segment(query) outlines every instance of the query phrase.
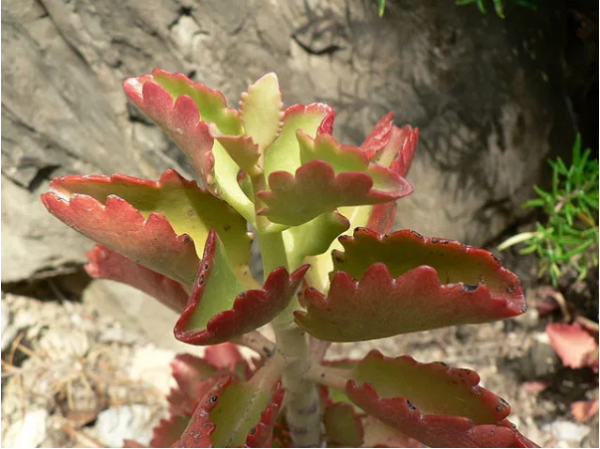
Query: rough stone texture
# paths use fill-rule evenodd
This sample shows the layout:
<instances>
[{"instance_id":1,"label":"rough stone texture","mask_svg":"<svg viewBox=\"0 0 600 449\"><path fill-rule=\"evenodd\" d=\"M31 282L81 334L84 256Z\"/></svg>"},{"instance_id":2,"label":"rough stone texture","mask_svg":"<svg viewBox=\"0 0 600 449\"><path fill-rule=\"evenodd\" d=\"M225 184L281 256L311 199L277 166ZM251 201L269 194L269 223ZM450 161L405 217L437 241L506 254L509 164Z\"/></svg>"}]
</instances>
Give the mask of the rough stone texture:
<instances>
[{"instance_id":1,"label":"rough stone texture","mask_svg":"<svg viewBox=\"0 0 600 449\"><path fill-rule=\"evenodd\" d=\"M389 1L384 19L378 19L374 0L303 1L167 0L149 2L142 0L7 0L2 3L3 84L2 118L3 238L3 283L53 274L82 261L82 239L47 214L37 201L49 178L62 173L122 173L155 177L168 166L190 173L177 149L127 102L120 85L125 77L149 72L154 67L183 72L223 91L233 103L247 84L268 71L278 72L287 104L324 100L338 108L336 134L357 143L387 110L396 111L398 124L409 122L421 128L422 140L410 179L416 186L416 194L401 202L399 224L426 234L458 239L479 246L499 234L519 213L517 206L531 193L531 185L538 180L543 157L556 146L570 148L570 126L562 100L558 56L562 29L552 1L543 2L537 12L519 8L505 20L437 0Z\"/></svg>"}]
</instances>

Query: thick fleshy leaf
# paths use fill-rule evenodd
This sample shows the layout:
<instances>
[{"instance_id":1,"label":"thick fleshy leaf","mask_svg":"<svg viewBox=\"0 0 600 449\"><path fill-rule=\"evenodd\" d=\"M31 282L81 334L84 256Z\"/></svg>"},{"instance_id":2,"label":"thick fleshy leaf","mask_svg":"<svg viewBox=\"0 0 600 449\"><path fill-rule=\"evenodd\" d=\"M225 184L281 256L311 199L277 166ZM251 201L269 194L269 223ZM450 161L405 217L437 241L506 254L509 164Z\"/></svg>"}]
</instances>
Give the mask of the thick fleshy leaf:
<instances>
[{"instance_id":1,"label":"thick fleshy leaf","mask_svg":"<svg viewBox=\"0 0 600 449\"><path fill-rule=\"evenodd\" d=\"M260 150L263 150L274 141L278 134L281 126L282 112L283 104L281 100L281 94L277 77L274 73L269 73L258 80L248 88L247 92L242 94L240 105L240 114L246 134L251 137L253 141L257 143Z\"/></svg>"},{"instance_id":2,"label":"thick fleshy leaf","mask_svg":"<svg viewBox=\"0 0 600 449\"><path fill-rule=\"evenodd\" d=\"M381 398L406 398L422 413L429 415L446 415L467 417L479 424L490 424L498 422L507 417L510 412L510 406L501 398L478 385L480 378L476 372L466 369L453 368L439 362L423 364L408 356L393 358L385 357L378 350L373 350L363 359L356 364L351 371L350 378L353 383L371 383Z\"/></svg>"},{"instance_id":3,"label":"thick fleshy leaf","mask_svg":"<svg viewBox=\"0 0 600 449\"><path fill-rule=\"evenodd\" d=\"M294 267L299 266L307 256L316 256L326 252L333 240L349 228L349 222L345 217L336 212L327 212L302 225L289 228L283 232L283 238L286 249L288 260L288 267Z\"/></svg>"},{"instance_id":4,"label":"thick fleshy leaf","mask_svg":"<svg viewBox=\"0 0 600 449\"><path fill-rule=\"evenodd\" d=\"M294 105L285 110L282 120L282 127L279 135L275 141L265 150L264 165L264 171L267 178L272 173L276 171L286 171L292 173L301 165L299 144L296 136L299 129L313 137L323 133L331 133L335 112L330 106L322 103L314 103L309 105Z\"/></svg>"},{"instance_id":5,"label":"thick fleshy leaf","mask_svg":"<svg viewBox=\"0 0 600 449\"><path fill-rule=\"evenodd\" d=\"M452 368L440 363L421 364L408 357L388 358L373 350L351 370L345 391L354 403L371 415L407 435L431 447L536 447L504 419L511 409L505 401L478 385L480 379L476 373L469 370Z\"/></svg>"},{"instance_id":6,"label":"thick fleshy leaf","mask_svg":"<svg viewBox=\"0 0 600 449\"><path fill-rule=\"evenodd\" d=\"M369 383L359 387L349 382L348 394L363 409L378 419L430 447L492 447L515 448L539 447L518 432L518 430L506 420L493 424L478 424L465 417L430 415L424 415L409 401L404 398L380 398L374 388Z\"/></svg>"},{"instance_id":7,"label":"thick fleshy leaf","mask_svg":"<svg viewBox=\"0 0 600 449\"><path fill-rule=\"evenodd\" d=\"M592 336L577 323L570 324L556 323L547 324L546 331L553 347L565 366L570 367L575 369L590 365L591 359L591 354L598 351L598 344Z\"/></svg>"},{"instance_id":8,"label":"thick fleshy leaf","mask_svg":"<svg viewBox=\"0 0 600 449\"><path fill-rule=\"evenodd\" d=\"M374 156L389 143L392 130L394 127L393 118L395 113L389 112L377 123L360 147L368 159L370 159Z\"/></svg>"},{"instance_id":9,"label":"thick fleshy leaf","mask_svg":"<svg viewBox=\"0 0 600 449\"><path fill-rule=\"evenodd\" d=\"M343 447L358 447L362 445L364 432L361 420L354 410L351 404L344 403L335 403L327 406L324 411L323 420L327 436L328 448L333 445Z\"/></svg>"},{"instance_id":10,"label":"thick fleshy leaf","mask_svg":"<svg viewBox=\"0 0 600 449\"><path fill-rule=\"evenodd\" d=\"M296 319L299 325L318 338L331 341L357 341L381 338L404 333L460 324L477 323L507 318L521 314L526 310L525 300L517 277L503 267L491 253L452 241L425 238L412 231L405 230L386 235L362 228L355 231L354 237L344 236L339 238L346 252L333 251L335 271L327 297L311 287L304 291L303 302L308 310L296 312Z\"/></svg>"},{"instance_id":11,"label":"thick fleshy leaf","mask_svg":"<svg viewBox=\"0 0 600 449\"><path fill-rule=\"evenodd\" d=\"M172 416L167 419L161 419L158 425L153 430L153 437L150 443L150 447L157 448L166 448L170 447L179 440L183 432L189 424L190 418L185 416Z\"/></svg>"},{"instance_id":12,"label":"thick fleshy leaf","mask_svg":"<svg viewBox=\"0 0 600 449\"><path fill-rule=\"evenodd\" d=\"M389 168L400 176L404 177L408 175L417 146L419 135L419 130L408 125L401 128L394 126L388 136L389 138L385 146L372 157L371 161L375 163Z\"/></svg>"},{"instance_id":13,"label":"thick fleshy leaf","mask_svg":"<svg viewBox=\"0 0 600 449\"><path fill-rule=\"evenodd\" d=\"M123 283L138 289L155 298L174 311L180 313L184 310L188 300L188 294L181 284L163 275L141 265L124 256L101 245L97 245L87 253L89 261L85 268L89 275L95 278L101 278Z\"/></svg>"},{"instance_id":14,"label":"thick fleshy leaf","mask_svg":"<svg viewBox=\"0 0 600 449\"><path fill-rule=\"evenodd\" d=\"M171 362L171 369L173 377L177 384L177 388L172 388L167 398L172 416L185 416L190 417L198 405L199 401L214 384L223 377L218 374L219 370L218 367L203 359L189 354L178 354L175 359Z\"/></svg>"},{"instance_id":15,"label":"thick fleshy leaf","mask_svg":"<svg viewBox=\"0 0 600 449\"><path fill-rule=\"evenodd\" d=\"M272 173L268 179L270 190L258 192L257 195L263 200L267 207L258 212L262 215L266 215L272 222L293 226L301 225L313 219L322 213L335 210L339 207L383 203L411 194L412 186L402 178L380 167L372 167L377 179L386 180L386 190L381 190L375 187L373 177L367 172L342 172L337 175L331 164L319 159L315 159L301 166L294 175L288 172L280 171Z\"/></svg>"},{"instance_id":16,"label":"thick fleshy leaf","mask_svg":"<svg viewBox=\"0 0 600 449\"><path fill-rule=\"evenodd\" d=\"M260 158L260 152L258 144L255 143L251 137L243 136L224 136L216 135L215 137L229 155L241 169L247 172L252 172L252 170L256 169Z\"/></svg>"},{"instance_id":17,"label":"thick fleshy leaf","mask_svg":"<svg viewBox=\"0 0 600 449\"><path fill-rule=\"evenodd\" d=\"M155 70L152 74L126 80L123 85L126 92L133 102L165 131L188 157L204 184L214 192L224 198L250 222L253 218L253 205L237 183L238 166L218 141L214 140L208 123L214 123L221 135L242 135L243 129L237 111L227 108L224 96L220 92L212 90L201 84L195 83L182 74L173 74L160 70Z\"/></svg>"},{"instance_id":18,"label":"thick fleshy leaf","mask_svg":"<svg viewBox=\"0 0 600 449\"><path fill-rule=\"evenodd\" d=\"M83 234L157 272L189 285L193 282L198 265L196 253L201 254L209 229L215 229L226 246L227 256L239 277L249 281L250 276L247 264L250 256L250 243L244 219L225 202L197 186L195 182L187 181L173 170L167 170L158 182L144 180L123 175L103 176L68 176L55 179L50 183L50 192L41 197L47 208L60 219ZM195 253L189 246L192 241L196 249Z\"/></svg>"},{"instance_id":19,"label":"thick fleshy leaf","mask_svg":"<svg viewBox=\"0 0 600 449\"><path fill-rule=\"evenodd\" d=\"M268 275L262 290L246 290L245 286L239 282L226 259L222 243L214 231L211 231L206 243L204 254L188 305L175 326L175 337L181 341L192 344L204 345L221 343L253 330L269 322L287 307L308 268L306 264L290 275L284 267L277 268Z\"/></svg>"},{"instance_id":20,"label":"thick fleshy leaf","mask_svg":"<svg viewBox=\"0 0 600 449\"><path fill-rule=\"evenodd\" d=\"M178 442L177 447L265 447L270 441L273 426L283 398L283 390L279 384L268 388L259 384L258 377L246 383L240 383L229 377L221 380L206 394L198 406L189 424Z\"/></svg>"}]
</instances>

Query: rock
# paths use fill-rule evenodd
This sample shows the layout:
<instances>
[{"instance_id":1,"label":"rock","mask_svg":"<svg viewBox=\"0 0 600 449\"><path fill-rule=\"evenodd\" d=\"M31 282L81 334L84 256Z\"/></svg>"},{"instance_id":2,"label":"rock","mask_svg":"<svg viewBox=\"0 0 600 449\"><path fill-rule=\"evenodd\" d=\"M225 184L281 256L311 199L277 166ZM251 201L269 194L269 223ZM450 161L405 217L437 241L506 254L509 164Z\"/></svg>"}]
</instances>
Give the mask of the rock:
<instances>
[{"instance_id":1,"label":"rock","mask_svg":"<svg viewBox=\"0 0 600 449\"><path fill-rule=\"evenodd\" d=\"M135 404L109 408L100 413L93 428L93 432L99 440L103 442L107 447L123 447L123 441L127 439L133 440L146 445L152 437L152 430L157 420L150 407L144 405Z\"/></svg>"},{"instance_id":2,"label":"rock","mask_svg":"<svg viewBox=\"0 0 600 449\"><path fill-rule=\"evenodd\" d=\"M119 321L126 331L137 333L159 346L181 352L189 351L190 345L178 342L173 335L173 328L178 318L176 314L153 298L140 291L126 285L106 280L94 280L84 292L83 302L98 310L101 315L110 316Z\"/></svg>"},{"instance_id":3,"label":"rock","mask_svg":"<svg viewBox=\"0 0 600 449\"><path fill-rule=\"evenodd\" d=\"M4 352L10 345L16 336L18 332L18 328L11 324L11 319L12 315L8 308L2 300L1 311L1 324L2 322L1 331L1 351Z\"/></svg>"},{"instance_id":4,"label":"rock","mask_svg":"<svg viewBox=\"0 0 600 449\"><path fill-rule=\"evenodd\" d=\"M494 237L522 212L516 206L531 194L546 155L556 148L571 148L571 123L558 85L562 22L554 4L541 3L536 12L521 10L505 22L492 15L483 16L474 8L458 8L451 2L389 1L385 16L378 19L373 3L305 2L301 0L272 4L257 0L240 3L233 0L194 2L185 7L177 0L151 3L141 0L126 0L127 7L115 8L111 0L7 0L1 3L5 19L3 31L3 78L2 221L5 241L3 283L59 273L83 262L83 250L91 246L46 213L38 200L50 177L66 173L124 173L155 178L168 166L190 173L184 156L127 101L120 84L125 77L145 73L156 67L183 72L223 91L234 105L247 84L270 70L278 71L287 104L323 100L338 108L337 134L348 142L360 143L371 126L388 110L397 111L397 123L409 122L421 128L421 144L410 179L417 186L414 196L401 202L398 224L426 234L459 239L478 246Z\"/></svg>"},{"instance_id":5,"label":"rock","mask_svg":"<svg viewBox=\"0 0 600 449\"><path fill-rule=\"evenodd\" d=\"M590 427L586 425L574 423L566 420L557 420L549 424L543 426L543 430L553 433L558 440L570 443L578 443L590 433ZM568 447L576 447L579 445L575 444Z\"/></svg>"},{"instance_id":6,"label":"rock","mask_svg":"<svg viewBox=\"0 0 600 449\"><path fill-rule=\"evenodd\" d=\"M8 429L4 429L2 442L3 447L22 448L34 448L39 446L46 438L47 422L49 415L45 409L28 410L22 419L12 424Z\"/></svg>"},{"instance_id":7,"label":"rock","mask_svg":"<svg viewBox=\"0 0 600 449\"><path fill-rule=\"evenodd\" d=\"M128 371L129 377L133 380L143 381L151 385L158 391L166 396L173 385L173 381L171 375L170 364L176 356L176 352L169 350L158 348L152 345L147 345L136 349L131 359Z\"/></svg>"}]
</instances>

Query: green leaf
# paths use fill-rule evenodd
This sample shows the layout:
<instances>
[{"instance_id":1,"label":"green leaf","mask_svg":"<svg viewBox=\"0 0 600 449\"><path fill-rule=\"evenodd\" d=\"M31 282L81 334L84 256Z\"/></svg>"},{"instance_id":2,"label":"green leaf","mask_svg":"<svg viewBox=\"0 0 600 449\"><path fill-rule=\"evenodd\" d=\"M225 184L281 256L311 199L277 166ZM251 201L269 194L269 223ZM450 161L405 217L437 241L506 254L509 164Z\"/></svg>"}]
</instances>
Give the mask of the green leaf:
<instances>
[{"instance_id":1,"label":"green leaf","mask_svg":"<svg viewBox=\"0 0 600 449\"><path fill-rule=\"evenodd\" d=\"M280 134L274 142L265 150L264 163L264 171L267 178L272 173L276 171L285 171L292 173L301 166L299 144L296 135L299 129L311 136L316 136L320 128L325 127L325 131L330 131L334 115L334 110L328 105L321 103L314 103L306 106L302 105L295 105L285 110L282 120L282 126Z\"/></svg>"},{"instance_id":2,"label":"green leaf","mask_svg":"<svg viewBox=\"0 0 600 449\"><path fill-rule=\"evenodd\" d=\"M242 94L240 105L240 112L243 125L247 135L259 146L259 150L262 151L274 141L278 134L281 126L282 110L283 105L281 99L281 94L277 77L274 73L270 73L257 80L254 84L249 87L247 92Z\"/></svg>"},{"instance_id":3,"label":"green leaf","mask_svg":"<svg viewBox=\"0 0 600 449\"><path fill-rule=\"evenodd\" d=\"M424 238L414 232L406 230L384 235L365 229L357 229L353 237L343 236L339 238L346 252L333 251L335 269L328 294L324 295L313 288L306 288L301 299L306 311L295 312L297 323L310 334L323 340L346 342L382 338L404 333L460 324L485 322L519 315L526 310L525 300L517 277L501 266L491 253L450 241Z\"/></svg>"},{"instance_id":4,"label":"green leaf","mask_svg":"<svg viewBox=\"0 0 600 449\"><path fill-rule=\"evenodd\" d=\"M85 235L115 251L119 252L151 269L190 286L195 278L198 265L196 254L202 254L209 229L215 229L221 238L234 270L243 278L249 279L247 264L250 258L250 240L247 234L245 220L226 203L209 192L199 188L195 182L186 181L173 170L167 170L158 182L144 180L123 175L103 176L70 176L54 179L50 186L50 192L44 196L47 205L52 213ZM183 236L195 245L196 251L191 254L176 249L178 244L170 241L177 236ZM157 227L159 220L164 220L166 227L161 225L160 231ZM78 206L86 207L80 212ZM172 228L170 238L168 226Z\"/></svg>"},{"instance_id":5,"label":"green leaf","mask_svg":"<svg viewBox=\"0 0 600 449\"><path fill-rule=\"evenodd\" d=\"M327 438L328 446L334 445L344 447L358 447L362 446L364 432L361 420L355 412L352 405L345 403L335 403L326 406L323 417L323 421L325 428Z\"/></svg>"},{"instance_id":6,"label":"green leaf","mask_svg":"<svg viewBox=\"0 0 600 449\"><path fill-rule=\"evenodd\" d=\"M262 289L248 290L233 270L227 257L222 243L213 230L208 235L198 274L186 308L177 322L174 332L177 339L186 343L198 345L211 345L228 341L235 337L252 331L268 323L287 307L308 268L306 264L290 275L283 266L272 270L266 280Z\"/></svg>"}]
</instances>

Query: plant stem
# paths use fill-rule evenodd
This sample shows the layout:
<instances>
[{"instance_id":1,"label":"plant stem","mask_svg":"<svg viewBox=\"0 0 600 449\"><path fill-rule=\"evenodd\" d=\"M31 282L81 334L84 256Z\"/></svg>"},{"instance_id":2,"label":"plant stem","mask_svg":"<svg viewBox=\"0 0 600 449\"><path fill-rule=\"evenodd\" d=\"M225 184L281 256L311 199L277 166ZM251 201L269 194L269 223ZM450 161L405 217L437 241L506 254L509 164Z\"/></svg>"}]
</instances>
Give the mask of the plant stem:
<instances>
[{"instance_id":1,"label":"plant stem","mask_svg":"<svg viewBox=\"0 0 600 449\"><path fill-rule=\"evenodd\" d=\"M287 423L291 433L291 437L295 447L322 447L321 415L319 397L315 383L305 378L306 373L310 370L312 363L305 334L296 324L290 321L284 322L276 320L273 325L280 353L287 359L289 363L283 372L283 384L286 391L286 408L285 408Z\"/></svg>"},{"instance_id":2,"label":"plant stem","mask_svg":"<svg viewBox=\"0 0 600 449\"><path fill-rule=\"evenodd\" d=\"M287 361L287 365L283 371L283 385L286 391L286 403L285 408L286 418L294 446L299 447L322 447L322 435L320 402L316 384L310 380L304 378L305 374L311 369L312 361L305 333L293 322L293 312L298 306L295 296L290 304L272 323L276 338L278 354L282 355ZM288 266L287 256L281 233L259 234L259 240L263 262L265 277L274 269L282 266L291 271L296 268Z\"/></svg>"},{"instance_id":3,"label":"plant stem","mask_svg":"<svg viewBox=\"0 0 600 449\"><path fill-rule=\"evenodd\" d=\"M305 378L312 381L340 391L344 391L348 380L350 379L350 371L346 369L335 368L317 365L313 365L305 375Z\"/></svg>"},{"instance_id":4,"label":"plant stem","mask_svg":"<svg viewBox=\"0 0 600 449\"><path fill-rule=\"evenodd\" d=\"M253 331L230 340L231 342L251 349L258 353L263 358L269 358L276 352L276 344L270 340L258 331Z\"/></svg>"}]
</instances>

